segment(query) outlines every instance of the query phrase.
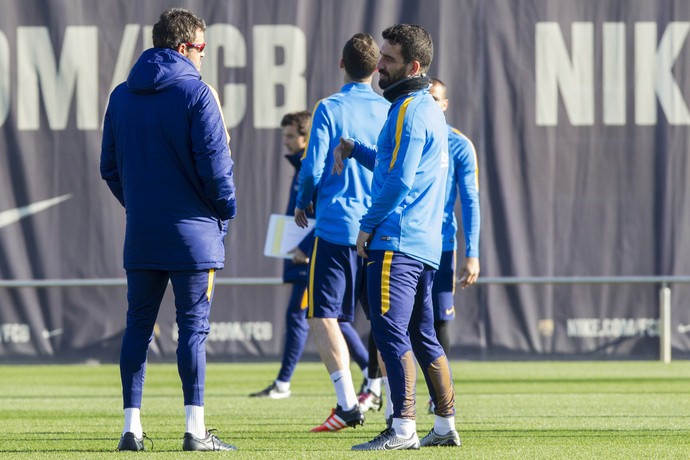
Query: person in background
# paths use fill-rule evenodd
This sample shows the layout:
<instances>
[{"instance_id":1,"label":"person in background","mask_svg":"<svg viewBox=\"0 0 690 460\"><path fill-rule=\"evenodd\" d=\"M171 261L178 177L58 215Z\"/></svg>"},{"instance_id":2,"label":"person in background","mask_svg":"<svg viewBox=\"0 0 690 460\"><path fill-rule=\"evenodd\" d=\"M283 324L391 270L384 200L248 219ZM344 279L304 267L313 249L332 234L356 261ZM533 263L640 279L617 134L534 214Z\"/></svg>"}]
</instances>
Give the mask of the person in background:
<instances>
[{"instance_id":1,"label":"person in background","mask_svg":"<svg viewBox=\"0 0 690 460\"><path fill-rule=\"evenodd\" d=\"M477 156L472 142L457 129L449 125L448 130L449 159L448 178L446 189L442 234L443 238L442 253L439 268L434 277L432 292L432 298L434 310L434 326L437 337L447 356L450 356L450 342L449 325L456 315L454 298L456 282L456 275L455 271L457 242L456 236L458 227L454 210L457 196L460 195L461 213L465 245L464 260L458 274L461 289L476 283L480 270L479 254L480 212ZM437 78L431 78L431 87L429 92L444 112L448 109L447 89L445 84ZM433 413L433 405L430 400L428 412Z\"/></svg>"},{"instance_id":2,"label":"person in background","mask_svg":"<svg viewBox=\"0 0 690 460\"><path fill-rule=\"evenodd\" d=\"M127 321L121 349L120 362L125 425L117 449L121 451L144 451L142 423L140 415L148 351L161 302L170 281L174 294L178 329L177 365L182 385L186 425L181 447L186 451L237 450L206 430L204 418L204 395L206 371L206 339L210 329L209 317L214 288L215 271L223 268L225 253L224 241L228 228L228 220L236 216L235 188L229 140L217 95L213 89L201 81L200 71L205 45L204 38L205 22L193 13L182 8L172 8L163 12L153 28L153 48L144 51L133 67L126 81L115 88L110 97L104 121L100 166L100 174L126 211L124 258L128 289Z\"/></svg>"},{"instance_id":3,"label":"person in background","mask_svg":"<svg viewBox=\"0 0 690 460\"><path fill-rule=\"evenodd\" d=\"M355 246L359 220L370 204L371 172L354 162L340 175L332 174L333 150L339 143L339 135L356 136L373 144L384 122L389 106L388 102L373 91L371 84L380 50L371 35L359 33L348 39L343 49L340 66L344 71L345 84L340 91L318 102L314 109L308 144L302 162L295 218L296 224L304 229L307 225L306 211L312 204L314 191L318 191L316 202L315 242L310 261L308 319L315 338L318 351L334 386L337 404L323 423L315 427L311 431L337 431L349 426L354 427L364 423L364 414L360 408L349 368L349 352L338 322L353 321L357 299L366 304L364 269L364 260L358 256Z\"/></svg>"},{"instance_id":4,"label":"person in background","mask_svg":"<svg viewBox=\"0 0 690 460\"><path fill-rule=\"evenodd\" d=\"M313 229L292 252L292 259L284 260L283 281L292 285L286 312L286 333L281 366L276 379L263 390L250 394L250 397L278 399L288 398L291 394L290 384L293 373L302 355L308 336L309 328L306 317L309 258L313 246L314 234ZM283 144L289 153L284 156L294 169L290 190L286 215L293 216L297 197L299 172L309 130L311 113L307 111L287 113L281 121ZM361 368L366 369L368 358L368 353L351 322L340 322L339 324L353 358ZM306 217L313 218L314 214L310 211Z\"/></svg>"}]
</instances>

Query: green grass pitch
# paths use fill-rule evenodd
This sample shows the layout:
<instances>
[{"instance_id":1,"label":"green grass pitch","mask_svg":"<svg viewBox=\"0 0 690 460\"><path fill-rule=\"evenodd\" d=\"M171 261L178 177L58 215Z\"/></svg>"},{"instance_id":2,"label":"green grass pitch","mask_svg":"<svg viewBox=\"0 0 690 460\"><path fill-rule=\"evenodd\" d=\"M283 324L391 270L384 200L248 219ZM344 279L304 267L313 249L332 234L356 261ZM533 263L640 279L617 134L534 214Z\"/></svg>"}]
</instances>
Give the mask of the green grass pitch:
<instances>
[{"instance_id":1,"label":"green grass pitch","mask_svg":"<svg viewBox=\"0 0 690 460\"><path fill-rule=\"evenodd\" d=\"M336 400L325 369L320 363L300 363L293 378L291 398L279 401L250 399L247 395L266 386L277 375L278 363L244 364L210 363L208 369L206 392L206 423L217 430L221 439L239 446L239 452L183 453L180 446L185 422L180 387L175 365L155 363L149 365L142 412L143 429L154 441L153 452L115 452L122 425L119 373L116 365L0 366L0 459L63 459L158 458L167 460L195 456L252 459L446 458L463 459L690 459L690 362L678 361L667 365L657 362L457 362L453 363L457 405L457 425L464 445L460 448L428 448L417 451L387 452L350 452L351 445L369 440L384 427L383 412L368 412L366 426L335 433L309 433L309 429L323 421ZM420 438L433 426L433 416L426 414L426 396L419 397L417 425ZM423 378L418 384L420 395L426 393ZM356 386L360 380L359 370L353 370Z\"/></svg>"}]
</instances>

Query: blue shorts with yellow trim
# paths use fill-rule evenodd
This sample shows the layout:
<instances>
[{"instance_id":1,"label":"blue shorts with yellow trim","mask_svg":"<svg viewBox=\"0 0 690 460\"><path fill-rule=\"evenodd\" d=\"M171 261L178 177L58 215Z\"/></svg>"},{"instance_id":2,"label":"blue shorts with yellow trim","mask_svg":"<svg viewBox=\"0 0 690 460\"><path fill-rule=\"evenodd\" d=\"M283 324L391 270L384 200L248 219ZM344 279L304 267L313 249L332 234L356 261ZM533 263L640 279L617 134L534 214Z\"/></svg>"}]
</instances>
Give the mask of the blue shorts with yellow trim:
<instances>
[{"instance_id":1,"label":"blue shorts with yellow trim","mask_svg":"<svg viewBox=\"0 0 690 460\"><path fill-rule=\"evenodd\" d=\"M341 321L354 321L356 301L367 302L364 260L357 255L355 246L338 245L317 237L312 251L309 278L309 296L307 318L335 318Z\"/></svg>"},{"instance_id":2,"label":"blue shorts with yellow trim","mask_svg":"<svg viewBox=\"0 0 690 460\"><path fill-rule=\"evenodd\" d=\"M432 297L435 321L448 321L455 319L455 308L454 303L455 285L456 251L444 251L441 256L440 265L434 277L432 292Z\"/></svg>"}]
</instances>

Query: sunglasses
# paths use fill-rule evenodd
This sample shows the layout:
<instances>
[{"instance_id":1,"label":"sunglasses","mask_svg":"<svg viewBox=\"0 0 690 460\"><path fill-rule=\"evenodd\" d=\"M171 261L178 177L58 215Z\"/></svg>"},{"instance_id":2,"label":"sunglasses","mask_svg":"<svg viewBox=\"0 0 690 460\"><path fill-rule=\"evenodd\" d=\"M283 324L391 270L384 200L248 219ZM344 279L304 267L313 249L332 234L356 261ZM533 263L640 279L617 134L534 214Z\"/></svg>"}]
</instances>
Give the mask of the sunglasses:
<instances>
[{"instance_id":1,"label":"sunglasses","mask_svg":"<svg viewBox=\"0 0 690 460\"><path fill-rule=\"evenodd\" d=\"M201 43L197 44L193 43L186 42L182 43L184 44L188 47L196 49L199 53L203 52L204 49L206 45L206 43Z\"/></svg>"}]
</instances>

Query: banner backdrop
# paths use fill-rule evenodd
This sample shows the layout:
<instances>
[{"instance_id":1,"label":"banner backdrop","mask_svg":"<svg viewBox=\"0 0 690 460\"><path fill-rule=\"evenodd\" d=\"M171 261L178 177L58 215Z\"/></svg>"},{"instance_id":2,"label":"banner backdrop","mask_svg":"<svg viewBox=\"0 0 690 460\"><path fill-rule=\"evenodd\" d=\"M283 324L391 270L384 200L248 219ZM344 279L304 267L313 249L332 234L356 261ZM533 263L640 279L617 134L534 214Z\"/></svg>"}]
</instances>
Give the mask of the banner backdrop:
<instances>
[{"instance_id":1,"label":"banner backdrop","mask_svg":"<svg viewBox=\"0 0 690 460\"><path fill-rule=\"evenodd\" d=\"M102 118L111 89L125 79L138 54L151 45L151 28L165 8L184 5L207 21L203 78L218 90L231 137L238 199L238 217L230 224L224 277L278 277L282 261L262 256L268 216L285 209L291 169L283 157L279 123L284 113L312 108L318 100L338 90L344 81L338 64L343 43L356 32L369 32L380 42L383 28L403 21L423 25L434 38L435 54L430 73L448 84L450 104L448 121L472 138L479 156L482 217L481 251L482 277L690 275L690 195L687 188L690 116L690 3L684 0L519 1L485 0L280 0L148 0L0 0L0 276L4 279L121 278L125 213L99 177L99 161ZM658 285L483 285L457 291L453 357L567 356L656 358L659 351ZM124 323L127 290L121 287L0 289L0 356L7 360L117 360ZM288 286L217 286L208 349L211 358L237 360L280 357ZM673 285L673 356L687 357L690 350L690 287ZM172 297L167 293L156 330L151 355L173 359L176 336ZM359 318L358 326L365 335L367 324Z\"/></svg>"}]
</instances>

